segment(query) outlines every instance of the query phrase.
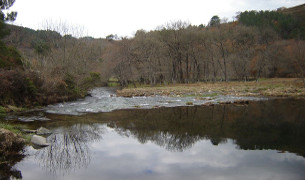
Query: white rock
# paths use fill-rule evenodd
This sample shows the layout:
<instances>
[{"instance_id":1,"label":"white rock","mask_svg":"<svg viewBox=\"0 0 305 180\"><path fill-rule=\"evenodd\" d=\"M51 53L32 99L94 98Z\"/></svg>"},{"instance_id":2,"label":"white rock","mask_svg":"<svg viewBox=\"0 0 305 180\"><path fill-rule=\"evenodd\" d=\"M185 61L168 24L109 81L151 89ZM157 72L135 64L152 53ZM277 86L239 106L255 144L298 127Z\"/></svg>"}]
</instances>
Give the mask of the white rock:
<instances>
[{"instance_id":1,"label":"white rock","mask_svg":"<svg viewBox=\"0 0 305 180\"><path fill-rule=\"evenodd\" d=\"M41 128L37 129L36 133L39 135L46 135L51 134L53 133L49 130L43 127L39 127Z\"/></svg>"},{"instance_id":2,"label":"white rock","mask_svg":"<svg viewBox=\"0 0 305 180\"><path fill-rule=\"evenodd\" d=\"M42 147L49 146L49 143L46 142L46 138L42 137L43 136L33 135L31 139L31 142L34 144Z\"/></svg>"}]
</instances>

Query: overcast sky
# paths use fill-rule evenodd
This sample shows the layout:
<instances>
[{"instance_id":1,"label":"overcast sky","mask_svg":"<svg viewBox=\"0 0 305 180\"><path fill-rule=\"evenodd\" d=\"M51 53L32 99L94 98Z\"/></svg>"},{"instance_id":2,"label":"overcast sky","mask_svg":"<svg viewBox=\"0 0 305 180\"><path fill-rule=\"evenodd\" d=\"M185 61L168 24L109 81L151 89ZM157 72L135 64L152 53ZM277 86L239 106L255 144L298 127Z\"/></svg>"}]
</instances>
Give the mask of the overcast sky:
<instances>
[{"instance_id":1,"label":"overcast sky","mask_svg":"<svg viewBox=\"0 0 305 180\"><path fill-rule=\"evenodd\" d=\"M237 11L254 10L273 10L283 6L290 7L302 4L305 0L214 0L85 0L16 0L15 5L10 9L18 12L18 16L14 24L35 29L42 29L45 21L59 22L60 21L75 25L84 27L84 35L96 37L104 37L110 34L116 34L120 36L133 36L137 29L151 30L170 21L180 20L187 21L194 25L207 24L210 19L213 15L217 15L221 18L226 17L230 22Z\"/></svg>"}]
</instances>

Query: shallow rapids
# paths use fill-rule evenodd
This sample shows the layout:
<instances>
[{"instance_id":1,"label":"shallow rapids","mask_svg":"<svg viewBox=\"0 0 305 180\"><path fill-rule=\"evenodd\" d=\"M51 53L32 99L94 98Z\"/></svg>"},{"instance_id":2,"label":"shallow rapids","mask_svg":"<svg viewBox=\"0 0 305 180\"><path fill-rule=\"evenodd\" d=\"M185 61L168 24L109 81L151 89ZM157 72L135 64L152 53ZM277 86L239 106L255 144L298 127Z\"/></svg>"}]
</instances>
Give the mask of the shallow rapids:
<instances>
[{"instance_id":1,"label":"shallow rapids","mask_svg":"<svg viewBox=\"0 0 305 180\"><path fill-rule=\"evenodd\" d=\"M170 107L185 106L188 104L196 105L213 104L238 101L241 100L245 100L254 101L265 100L268 98L256 97L248 97L226 96L222 95L216 96L211 95L210 98L208 93L204 98L197 98L193 96L185 97L154 96L144 97L146 96L128 98L124 97L117 97L115 93L115 89L106 87L102 87L100 88L95 88L88 93L91 95L86 97L86 98L71 102L61 103L47 106L45 110L48 113L58 114L75 115L80 115L88 113L109 112L116 110L123 109L133 109L137 108L144 109L150 109L160 107Z\"/></svg>"}]
</instances>

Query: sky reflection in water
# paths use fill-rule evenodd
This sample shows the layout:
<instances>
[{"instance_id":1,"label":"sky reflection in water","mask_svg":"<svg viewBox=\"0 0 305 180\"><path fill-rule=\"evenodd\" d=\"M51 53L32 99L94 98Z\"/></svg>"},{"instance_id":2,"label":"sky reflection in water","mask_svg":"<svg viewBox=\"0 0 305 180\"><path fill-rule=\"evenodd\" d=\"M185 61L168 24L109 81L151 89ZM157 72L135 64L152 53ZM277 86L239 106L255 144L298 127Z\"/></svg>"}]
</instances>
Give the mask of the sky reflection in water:
<instances>
[{"instance_id":1,"label":"sky reflection in water","mask_svg":"<svg viewBox=\"0 0 305 180\"><path fill-rule=\"evenodd\" d=\"M71 116L47 115L52 121L45 122L44 126L52 129L55 133L47 138L52 145L46 148L38 150L28 147L29 156L14 167L21 171L24 179L136 179L273 179L305 179L305 147L304 143L305 111L304 100L270 100L270 101L252 102L247 106L226 105L209 107L188 107L166 108L147 110L126 110L107 113L91 114L83 116Z\"/></svg>"},{"instance_id":2,"label":"sky reflection in water","mask_svg":"<svg viewBox=\"0 0 305 180\"><path fill-rule=\"evenodd\" d=\"M280 153L276 150L239 150L230 138L224 143L214 146L209 139L201 140L197 142L190 148L182 152L171 152L151 142L141 144L137 139L120 135L112 129L103 126L104 131L103 138L99 141L87 144L90 152L85 155L71 152L72 161L78 161L78 166L73 169L57 169L64 166L59 164L53 167L44 167L46 162L51 160L42 156L37 156L41 150L30 150L34 155L29 157L26 161L17 166L22 172L24 179L125 179L224 179L303 179L305 176L305 159L292 153ZM61 159L56 159L57 163L68 163Z\"/></svg>"}]
</instances>

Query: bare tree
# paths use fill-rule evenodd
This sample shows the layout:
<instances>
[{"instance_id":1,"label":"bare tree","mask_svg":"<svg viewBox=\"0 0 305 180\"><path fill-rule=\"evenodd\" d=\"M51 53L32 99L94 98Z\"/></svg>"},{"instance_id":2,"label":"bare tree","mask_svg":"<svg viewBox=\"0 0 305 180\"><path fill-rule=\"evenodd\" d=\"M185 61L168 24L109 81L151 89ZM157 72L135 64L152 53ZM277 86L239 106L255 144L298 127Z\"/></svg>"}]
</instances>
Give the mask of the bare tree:
<instances>
[{"instance_id":1,"label":"bare tree","mask_svg":"<svg viewBox=\"0 0 305 180\"><path fill-rule=\"evenodd\" d=\"M219 67L223 74L225 82L226 81L228 81L228 70L230 45L231 46L229 41L228 40L229 36L228 32L230 27L225 25L221 25L223 26L218 26L212 30L214 39L213 40L214 45L217 47L218 51L217 56L218 54L217 60Z\"/></svg>"},{"instance_id":2,"label":"bare tree","mask_svg":"<svg viewBox=\"0 0 305 180\"><path fill-rule=\"evenodd\" d=\"M237 26L234 30L234 36L232 42L232 46L234 50L233 56L232 59L232 66L235 72L235 73L240 80L245 80L246 82L249 78L250 74L250 63L251 61L254 57L256 53L255 50L255 46L256 48L258 37L257 39L258 33L256 29L242 26Z\"/></svg>"},{"instance_id":3,"label":"bare tree","mask_svg":"<svg viewBox=\"0 0 305 180\"><path fill-rule=\"evenodd\" d=\"M289 50L292 52L292 56L291 61L292 59L293 66L298 77L302 79L304 85L305 87L305 41L299 40L294 40L293 43L293 47Z\"/></svg>"}]
</instances>

